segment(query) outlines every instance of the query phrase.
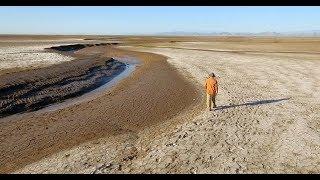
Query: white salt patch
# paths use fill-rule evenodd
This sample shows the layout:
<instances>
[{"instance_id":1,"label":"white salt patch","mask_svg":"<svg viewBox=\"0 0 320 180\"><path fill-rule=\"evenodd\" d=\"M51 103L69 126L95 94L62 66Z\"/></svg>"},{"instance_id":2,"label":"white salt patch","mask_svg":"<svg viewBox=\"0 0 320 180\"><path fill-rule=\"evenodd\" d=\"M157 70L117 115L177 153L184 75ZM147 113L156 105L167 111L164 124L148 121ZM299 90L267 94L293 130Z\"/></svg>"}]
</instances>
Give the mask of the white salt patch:
<instances>
[{"instance_id":1,"label":"white salt patch","mask_svg":"<svg viewBox=\"0 0 320 180\"><path fill-rule=\"evenodd\" d=\"M55 45L56 47L57 43L52 45L45 45L23 46L14 46L0 47L0 70L8 69L13 68L17 68L38 67L42 67L67 61L71 61L75 58L58 54L57 53L45 52L44 49Z\"/></svg>"}]
</instances>

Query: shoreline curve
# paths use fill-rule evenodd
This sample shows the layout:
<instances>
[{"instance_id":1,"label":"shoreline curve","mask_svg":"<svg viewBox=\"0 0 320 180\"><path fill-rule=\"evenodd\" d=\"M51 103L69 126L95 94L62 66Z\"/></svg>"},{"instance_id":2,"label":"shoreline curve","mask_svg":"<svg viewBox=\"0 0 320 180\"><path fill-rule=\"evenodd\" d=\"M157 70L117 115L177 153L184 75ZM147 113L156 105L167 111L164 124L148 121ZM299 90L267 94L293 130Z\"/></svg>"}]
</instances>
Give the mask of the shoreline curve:
<instances>
[{"instance_id":1,"label":"shoreline curve","mask_svg":"<svg viewBox=\"0 0 320 180\"><path fill-rule=\"evenodd\" d=\"M52 112L47 112L39 114L33 113L29 113L20 117L12 117L3 122L0 122L0 133L1 131L0 148L1 156L0 172L7 173L12 172L26 165L39 160L60 151L74 147L80 144L94 139L121 134L129 131L137 133L142 130L153 125L164 122L174 117L194 103L193 99L199 99L199 94L194 85L184 78L166 61L166 57L159 55L150 53L138 52L115 48L111 46L100 46L98 47L89 47L79 50L79 54L90 54L94 51L99 53L98 57L125 57L130 56L141 60L141 64L137 65L136 69L131 76L127 77L119 82L111 91L107 92L102 96L96 99Z\"/></svg>"}]
</instances>

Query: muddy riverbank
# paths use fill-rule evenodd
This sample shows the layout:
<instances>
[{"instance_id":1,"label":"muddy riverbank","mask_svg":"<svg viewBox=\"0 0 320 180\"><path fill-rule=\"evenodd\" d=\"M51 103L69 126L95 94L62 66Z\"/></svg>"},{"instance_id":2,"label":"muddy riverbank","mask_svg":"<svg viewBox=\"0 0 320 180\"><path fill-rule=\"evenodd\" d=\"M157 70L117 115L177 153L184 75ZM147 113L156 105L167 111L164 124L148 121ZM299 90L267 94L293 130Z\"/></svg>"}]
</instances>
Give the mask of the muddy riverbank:
<instances>
[{"instance_id":1,"label":"muddy riverbank","mask_svg":"<svg viewBox=\"0 0 320 180\"><path fill-rule=\"evenodd\" d=\"M65 71L56 70L66 65L60 65L51 67L44 70L34 70L40 72L34 72L39 76L28 76L27 72L18 73L15 78L20 80L17 82L11 81L12 84L3 84L0 88L0 118L10 115L18 113L37 110L54 103L61 102L64 100L82 95L99 87L108 82L125 70L126 64L111 58L99 58L92 61L89 59L85 59L71 62L69 65L75 68L70 69L68 67ZM0 77L0 82L4 82L13 77L8 75L4 77ZM58 73L51 73L55 71L60 71Z\"/></svg>"},{"instance_id":2,"label":"muddy riverbank","mask_svg":"<svg viewBox=\"0 0 320 180\"><path fill-rule=\"evenodd\" d=\"M168 64L164 56L148 53L144 53L118 49L111 46L94 46L84 48L76 52L75 55L78 59L58 65L61 69L51 70L50 75L59 74L71 71L76 68L68 64L77 61L85 67L92 67L94 64L105 63L106 58L115 57L133 57L140 61L132 75L122 80L110 91L101 92L101 97L75 105L54 111L40 113L36 111L17 116L15 115L1 118L0 125L0 172L8 173L23 167L26 165L44 158L61 151L98 138L111 136L129 132L136 133L149 126L163 122L177 115L183 110L189 107L199 96L196 88L186 79L176 72L175 68ZM29 70L26 75L40 78L48 72L44 69L39 69L39 71ZM90 63L81 59L88 55L94 57ZM22 82L19 78L12 78L11 81ZM43 76L42 80L47 80Z\"/></svg>"},{"instance_id":3,"label":"muddy riverbank","mask_svg":"<svg viewBox=\"0 0 320 180\"><path fill-rule=\"evenodd\" d=\"M85 56L68 63L56 65L50 67L33 70L31 74L30 71L22 71L18 73L5 75L0 77L0 118L13 114L37 110L52 104L63 101L70 98L80 96L97 88L108 82L118 75L126 69L127 64L109 57L100 58L92 56ZM99 46L104 46L109 44L103 43L98 44L76 44L59 46L55 46L47 49L52 49L56 51L70 52L70 51L74 52L86 47Z\"/></svg>"}]
</instances>

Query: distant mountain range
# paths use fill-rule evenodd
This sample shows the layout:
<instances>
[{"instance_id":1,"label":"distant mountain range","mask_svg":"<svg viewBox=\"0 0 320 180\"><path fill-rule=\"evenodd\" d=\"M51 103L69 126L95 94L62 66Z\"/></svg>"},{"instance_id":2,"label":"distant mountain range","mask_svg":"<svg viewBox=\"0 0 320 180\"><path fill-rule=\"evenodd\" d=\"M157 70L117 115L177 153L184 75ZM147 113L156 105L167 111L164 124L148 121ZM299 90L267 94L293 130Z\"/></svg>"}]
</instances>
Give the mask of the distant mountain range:
<instances>
[{"instance_id":1,"label":"distant mountain range","mask_svg":"<svg viewBox=\"0 0 320 180\"><path fill-rule=\"evenodd\" d=\"M309 37L313 37L320 36L320 30L311 30L309 31L301 31L281 32L264 32L256 33L236 32L190 32L180 31L166 32L158 33L155 35L172 36L296 36Z\"/></svg>"}]
</instances>

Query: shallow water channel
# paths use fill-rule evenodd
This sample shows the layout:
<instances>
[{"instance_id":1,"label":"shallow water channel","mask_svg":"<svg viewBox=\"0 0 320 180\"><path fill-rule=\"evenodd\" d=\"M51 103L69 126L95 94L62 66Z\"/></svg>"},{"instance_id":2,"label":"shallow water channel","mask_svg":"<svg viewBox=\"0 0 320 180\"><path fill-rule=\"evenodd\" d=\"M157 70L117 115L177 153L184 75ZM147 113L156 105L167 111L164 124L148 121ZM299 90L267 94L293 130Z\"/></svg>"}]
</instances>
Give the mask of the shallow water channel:
<instances>
[{"instance_id":1,"label":"shallow water channel","mask_svg":"<svg viewBox=\"0 0 320 180\"><path fill-rule=\"evenodd\" d=\"M47 112L54 111L68 107L74 105L90 101L97 98L101 96L106 92L108 91L118 83L118 82L127 77L135 70L136 66L139 62L135 59L130 57L122 58L117 57L116 60L123 62L126 64L126 69L118 75L113 78L112 79L101 86L95 89L80 96L74 98L68 99L63 102L54 104L42 109L38 112Z\"/></svg>"},{"instance_id":2,"label":"shallow water channel","mask_svg":"<svg viewBox=\"0 0 320 180\"><path fill-rule=\"evenodd\" d=\"M3 117L15 115L15 116L32 111L38 113L53 111L95 99L104 94L114 86L121 80L129 76L140 62L132 57L113 57L111 60L107 61L105 65L91 68L86 72L89 74L83 74L74 76L72 75L67 78L62 78L52 83L48 78L49 84L37 84L40 82L35 82L32 84L19 84L12 87L2 88L3 93L0 99L0 117Z\"/></svg>"}]
</instances>

